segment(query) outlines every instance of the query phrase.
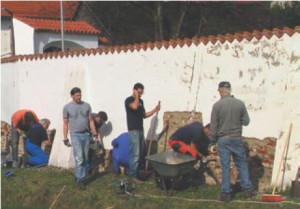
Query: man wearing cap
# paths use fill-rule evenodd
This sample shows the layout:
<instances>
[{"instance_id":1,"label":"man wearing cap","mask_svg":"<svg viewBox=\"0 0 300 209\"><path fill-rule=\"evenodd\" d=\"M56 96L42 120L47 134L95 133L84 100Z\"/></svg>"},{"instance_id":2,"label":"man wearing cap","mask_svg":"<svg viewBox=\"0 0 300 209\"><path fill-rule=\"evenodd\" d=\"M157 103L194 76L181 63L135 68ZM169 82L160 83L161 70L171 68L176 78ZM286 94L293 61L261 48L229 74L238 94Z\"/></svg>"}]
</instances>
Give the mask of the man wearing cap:
<instances>
[{"instance_id":1,"label":"man wearing cap","mask_svg":"<svg viewBox=\"0 0 300 209\"><path fill-rule=\"evenodd\" d=\"M249 178L248 166L246 149L242 137L242 126L247 126L250 121L246 107L243 101L236 99L231 94L231 84L225 80L219 83L218 89L221 99L213 105L211 116L211 121L210 125L211 131L211 139L213 143L217 142L218 150L220 158L222 171L222 180L220 201L227 202L231 201L231 194L232 190L230 186L230 172L231 156L232 156L239 173L241 187L243 188L245 197L248 198L255 195L252 184Z\"/></svg>"}]
</instances>

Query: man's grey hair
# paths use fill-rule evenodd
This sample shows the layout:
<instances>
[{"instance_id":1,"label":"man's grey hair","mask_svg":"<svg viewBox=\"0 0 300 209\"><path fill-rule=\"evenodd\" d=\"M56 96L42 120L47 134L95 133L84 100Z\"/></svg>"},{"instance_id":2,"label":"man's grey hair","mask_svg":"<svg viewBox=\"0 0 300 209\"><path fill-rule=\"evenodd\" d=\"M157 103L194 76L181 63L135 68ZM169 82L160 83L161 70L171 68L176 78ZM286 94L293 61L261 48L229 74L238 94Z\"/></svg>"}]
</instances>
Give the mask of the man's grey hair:
<instances>
[{"instance_id":1,"label":"man's grey hair","mask_svg":"<svg viewBox=\"0 0 300 209\"><path fill-rule=\"evenodd\" d=\"M222 92L222 93L227 95L231 95L231 88L221 87L223 88L219 88L219 91Z\"/></svg>"},{"instance_id":2,"label":"man's grey hair","mask_svg":"<svg viewBox=\"0 0 300 209\"><path fill-rule=\"evenodd\" d=\"M50 120L46 118L44 118L40 120L40 122L43 126L44 123L46 125L50 125Z\"/></svg>"}]
</instances>

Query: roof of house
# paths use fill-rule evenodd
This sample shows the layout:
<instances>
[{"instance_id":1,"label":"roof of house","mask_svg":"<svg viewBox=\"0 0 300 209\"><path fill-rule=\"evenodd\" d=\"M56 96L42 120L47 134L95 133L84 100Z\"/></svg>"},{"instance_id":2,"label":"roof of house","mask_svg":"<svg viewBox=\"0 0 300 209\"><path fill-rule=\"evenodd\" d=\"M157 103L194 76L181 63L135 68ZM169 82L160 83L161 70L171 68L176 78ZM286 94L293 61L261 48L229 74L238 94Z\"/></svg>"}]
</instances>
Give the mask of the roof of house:
<instances>
[{"instance_id":1,"label":"roof of house","mask_svg":"<svg viewBox=\"0 0 300 209\"><path fill-rule=\"evenodd\" d=\"M60 1L1 1L1 16L11 16L10 12L11 13L12 13L14 17L34 17L43 18L60 19ZM73 19L79 5L79 1L63 1L63 9L64 19L68 19L69 20Z\"/></svg>"},{"instance_id":2,"label":"roof of house","mask_svg":"<svg viewBox=\"0 0 300 209\"><path fill-rule=\"evenodd\" d=\"M86 56L94 55L99 54L111 54L123 52L130 52L143 50L145 51L149 49L152 50L155 48L159 49L163 48L176 47L190 46L193 44L197 46L201 44L207 45L209 43L213 44L218 43L223 43L227 41L231 43L236 40L236 41L240 42L245 39L251 41L254 37L257 41L264 37L268 39L274 36L281 38L285 34L291 36L296 33L300 33L300 26L297 26L293 29L286 27L282 29L275 28L272 30L265 29L261 31L255 30L251 33L252 32L244 31L243 33L239 33L220 35L222 34L198 37L181 39L172 39L168 41L159 41L143 43L139 43L119 46L111 46L89 49L84 49L54 52L45 53L41 54L25 55L18 55L1 59L1 63L17 62L18 61L44 59L49 59L61 57Z\"/></svg>"},{"instance_id":3,"label":"roof of house","mask_svg":"<svg viewBox=\"0 0 300 209\"><path fill-rule=\"evenodd\" d=\"M61 30L61 21L59 20L39 19L35 18L31 18L19 17L18 20L28 25L36 30L43 30L56 32L60 32ZM101 31L97 29L85 22L81 21L64 21L64 32L69 33L93 34L97 35L101 33Z\"/></svg>"}]
</instances>

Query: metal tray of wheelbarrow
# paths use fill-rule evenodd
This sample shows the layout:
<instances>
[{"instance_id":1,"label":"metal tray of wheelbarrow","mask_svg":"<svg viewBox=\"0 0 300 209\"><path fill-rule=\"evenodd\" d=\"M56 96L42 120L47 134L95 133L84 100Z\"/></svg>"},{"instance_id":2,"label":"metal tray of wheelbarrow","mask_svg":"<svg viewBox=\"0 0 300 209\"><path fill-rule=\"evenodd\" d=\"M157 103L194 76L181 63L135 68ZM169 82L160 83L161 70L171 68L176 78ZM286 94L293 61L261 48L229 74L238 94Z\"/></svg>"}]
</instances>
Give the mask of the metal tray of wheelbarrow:
<instances>
[{"instance_id":1,"label":"metal tray of wheelbarrow","mask_svg":"<svg viewBox=\"0 0 300 209\"><path fill-rule=\"evenodd\" d=\"M192 170L194 165L197 160L197 159L192 157L191 155L179 153L174 151L166 151L160 153L148 156L146 158L149 162L152 167L158 174L159 175L164 178L173 178L185 175L191 173Z\"/></svg>"}]
</instances>

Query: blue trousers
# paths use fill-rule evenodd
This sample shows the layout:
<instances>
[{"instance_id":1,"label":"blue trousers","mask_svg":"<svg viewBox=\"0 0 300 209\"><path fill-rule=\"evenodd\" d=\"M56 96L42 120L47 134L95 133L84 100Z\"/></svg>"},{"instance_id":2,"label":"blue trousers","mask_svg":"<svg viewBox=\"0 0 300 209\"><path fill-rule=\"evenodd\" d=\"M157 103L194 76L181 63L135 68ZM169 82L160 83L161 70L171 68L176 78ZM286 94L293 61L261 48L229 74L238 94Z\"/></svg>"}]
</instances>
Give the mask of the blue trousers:
<instances>
[{"instance_id":1,"label":"blue trousers","mask_svg":"<svg viewBox=\"0 0 300 209\"><path fill-rule=\"evenodd\" d=\"M35 166L43 165L47 165L48 163L48 157L42 149L38 145L31 143L29 139L27 138L26 137L25 143L25 147L28 153L28 164Z\"/></svg>"},{"instance_id":2,"label":"blue trousers","mask_svg":"<svg viewBox=\"0 0 300 209\"><path fill-rule=\"evenodd\" d=\"M124 166L125 168L129 168L129 159L123 158L122 157L120 154L120 152L118 148L114 148L112 151L112 155L113 159L114 169L116 173L119 173L120 169L120 166Z\"/></svg>"},{"instance_id":3,"label":"blue trousers","mask_svg":"<svg viewBox=\"0 0 300 209\"><path fill-rule=\"evenodd\" d=\"M129 175L130 177L134 177L137 175L138 171L140 158L143 152L145 147L144 144L145 144L144 139L144 132L139 130L132 130L130 131L129 132Z\"/></svg>"},{"instance_id":4,"label":"blue trousers","mask_svg":"<svg viewBox=\"0 0 300 209\"><path fill-rule=\"evenodd\" d=\"M75 159L75 177L77 182L78 182L84 179L86 175L86 171L88 167L88 156L89 146L90 142L92 139L89 132L84 132L86 133L70 133L73 150L73 154Z\"/></svg>"},{"instance_id":5,"label":"blue trousers","mask_svg":"<svg viewBox=\"0 0 300 209\"><path fill-rule=\"evenodd\" d=\"M234 138L229 138L219 137L218 140L218 148L220 159L222 171L222 179L221 192L224 193L228 193L232 192L230 181L230 177L231 155L232 157L236 167L237 167L239 174L241 187L246 190L252 190L253 188L252 184L249 178L248 164L247 157L246 149L244 143L242 139Z\"/></svg>"}]
</instances>

